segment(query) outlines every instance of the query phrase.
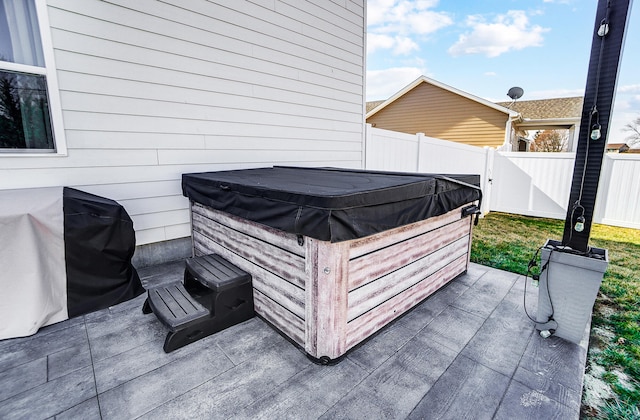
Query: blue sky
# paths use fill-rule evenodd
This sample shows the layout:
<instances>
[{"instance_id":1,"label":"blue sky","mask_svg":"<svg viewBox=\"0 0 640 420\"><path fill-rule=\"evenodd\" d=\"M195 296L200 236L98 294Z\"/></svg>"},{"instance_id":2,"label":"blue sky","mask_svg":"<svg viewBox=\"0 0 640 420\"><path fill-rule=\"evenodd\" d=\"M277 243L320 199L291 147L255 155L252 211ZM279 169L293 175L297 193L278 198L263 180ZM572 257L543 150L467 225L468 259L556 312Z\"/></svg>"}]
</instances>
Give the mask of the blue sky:
<instances>
[{"instance_id":1,"label":"blue sky","mask_svg":"<svg viewBox=\"0 0 640 420\"><path fill-rule=\"evenodd\" d=\"M493 101L508 101L507 90L516 85L524 89L522 100L575 96L582 96L585 88L597 0L459 0L455 1L421 0L368 0L367 77L367 100L380 100L388 98L421 75L426 76L474 95ZM628 133L621 131L622 127L640 115L640 7L636 4L632 9L628 25L608 142L623 142Z\"/></svg>"}]
</instances>

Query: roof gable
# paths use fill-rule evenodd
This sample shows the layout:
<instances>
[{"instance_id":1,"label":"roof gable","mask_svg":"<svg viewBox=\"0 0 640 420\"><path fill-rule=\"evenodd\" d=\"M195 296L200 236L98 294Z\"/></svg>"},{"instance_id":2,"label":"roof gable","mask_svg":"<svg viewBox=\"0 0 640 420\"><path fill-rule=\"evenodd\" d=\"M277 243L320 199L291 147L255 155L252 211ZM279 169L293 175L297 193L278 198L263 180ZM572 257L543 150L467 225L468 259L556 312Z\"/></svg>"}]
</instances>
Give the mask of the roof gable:
<instances>
[{"instance_id":1,"label":"roof gable","mask_svg":"<svg viewBox=\"0 0 640 420\"><path fill-rule=\"evenodd\" d=\"M504 113L512 117L516 117L519 113L503 106L465 92L424 76L421 76L388 99L371 108L367 105L367 111L366 118L370 117L391 104L421 84L426 83L432 85L468 99L488 107Z\"/></svg>"}]
</instances>

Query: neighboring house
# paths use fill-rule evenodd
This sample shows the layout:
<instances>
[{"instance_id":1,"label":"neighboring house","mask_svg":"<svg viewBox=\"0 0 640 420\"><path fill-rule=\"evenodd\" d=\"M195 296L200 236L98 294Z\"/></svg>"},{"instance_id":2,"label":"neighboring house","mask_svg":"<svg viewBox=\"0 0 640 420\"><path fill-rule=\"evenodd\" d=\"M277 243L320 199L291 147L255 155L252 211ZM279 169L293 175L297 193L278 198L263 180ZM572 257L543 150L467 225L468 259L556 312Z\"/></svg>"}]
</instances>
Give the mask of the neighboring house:
<instances>
[{"instance_id":1,"label":"neighboring house","mask_svg":"<svg viewBox=\"0 0 640 420\"><path fill-rule=\"evenodd\" d=\"M541 130L568 130L568 151L576 151L583 97L558 98L538 100L503 102L494 103L426 77L421 76L387 100L367 102L366 121L376 127L410 134L423 133L428 136L478 146L496 147L506 151L529 151L532 133Z\"/></svg>"},{"instance_id":2,"label":"neighboring house","mask_svg":"<svg viewBox=\"0 0 640 420\"><path fill-rule=\"evenodd\" d=\"M181 195L182 173L277 165L363 167L364 111L365 0L200 1L56 0L0 1L0 82L5 102L16 108L11 115L0 110L3 134L0 150L0 189L70 186L120 201L133 219L139 248L136 255L150 263L164 255L189 252L190 219L187 199Z\"/></svg>"},{"instance_id":3,"label":"neighboring house","mask_svg":"<svg viewBox=\"0 0 640 420\"><path fill-rule=\"evenodd\" d=\"M624 153L630 151L630 147L625 143L608 143L605 148L605 152L608 153Z\"/></svg>"},{"instance_id":4,"label":"neighboring house","mask_svg":"<svg viewBox=\"0 0 640 420\"><path fill-rule=\"evenodd\" d=\"M366 122L377 128L413 134L422 133L431 137L478 146L502 147L511 150L510 144L518 136L511 124L519 117L518 113L505 107L467 93L429 78L421 76L387 100L380 102L366 113Z\"/></svg>"},{"instance_id":5,"label":"neighboring house","mask_svg":"<svg viewBox=\"0 0 640 420\"><path fill-rule=\"evenodd\" d=\"M518 112L521 116L514 123L514 129L521 133L528 132L532 133L537 131L546 130L567 130L567 151L576 151L583 103L583 97L569 97L567 98L558 98L535 100L520 100L513 102L499 102L497 104ZM525 151L529 150L528 145L530 140L523 138L514 150Z\"/></svg>"}]
</instances>

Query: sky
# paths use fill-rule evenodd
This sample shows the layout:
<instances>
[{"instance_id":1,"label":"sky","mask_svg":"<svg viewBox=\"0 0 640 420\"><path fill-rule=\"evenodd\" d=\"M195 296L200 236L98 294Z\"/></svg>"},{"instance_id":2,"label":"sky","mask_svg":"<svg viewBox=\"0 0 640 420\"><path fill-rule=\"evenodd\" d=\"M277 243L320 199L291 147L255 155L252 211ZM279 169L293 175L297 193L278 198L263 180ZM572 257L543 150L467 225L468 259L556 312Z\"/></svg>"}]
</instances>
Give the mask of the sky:
<instances>
[{"instance_id":1,"label":"sky","mask_svg":"<svg viewBox=\"0 0 640 420\"><path fill-rule=\"evenodd\" d=\"M585 88L597 4L597 0L367 0L367 101L387 99L420 76L423 75L476 96L492 101L509 101L508 89L517 85L525 90L522 100L583 96ZM623 143L630 133L622 131L623 126L640 116L640 5L634 4L629 17L608 139L608 143Z\"/></svg>"}]
</instances>

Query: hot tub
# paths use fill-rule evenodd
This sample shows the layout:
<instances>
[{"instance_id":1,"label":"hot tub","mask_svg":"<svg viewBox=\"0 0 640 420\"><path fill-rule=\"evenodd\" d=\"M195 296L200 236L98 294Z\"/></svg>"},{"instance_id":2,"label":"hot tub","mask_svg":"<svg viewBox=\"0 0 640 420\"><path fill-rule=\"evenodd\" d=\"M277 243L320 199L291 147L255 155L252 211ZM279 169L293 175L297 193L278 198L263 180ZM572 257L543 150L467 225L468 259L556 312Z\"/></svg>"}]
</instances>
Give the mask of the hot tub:
<instances>
[{"instance_id":1,"label":"hot tub","mask_svg":"<svg viewBox=\"0 0 640 420\"><path fill-rule=\"evenodd\" d=\"M481 196L478 176L398 173L322 168L274 167L242 170L184 174L182 181L183 194L191 200L192 235L194 255L220 254L253 276L255 311L306 351L309 356L326 362L340 357L353 347L419 303L435 291L467 269L471 243L472 215Z\"/></svg>"}]
</instances>

